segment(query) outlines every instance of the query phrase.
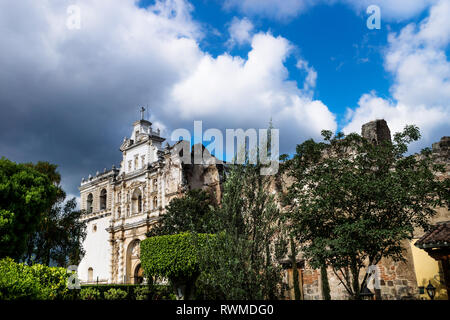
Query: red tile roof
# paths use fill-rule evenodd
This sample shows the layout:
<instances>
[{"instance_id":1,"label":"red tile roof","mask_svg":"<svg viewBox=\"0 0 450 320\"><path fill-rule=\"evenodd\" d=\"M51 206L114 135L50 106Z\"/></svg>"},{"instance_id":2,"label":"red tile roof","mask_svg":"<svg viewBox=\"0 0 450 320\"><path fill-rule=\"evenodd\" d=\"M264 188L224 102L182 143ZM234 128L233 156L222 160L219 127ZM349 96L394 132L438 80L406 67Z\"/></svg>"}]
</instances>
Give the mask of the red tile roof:
<instances>
[{"instance_id":1,"label":"red tile roof","mask_svg":"<svg viewBox=\"0 0 450 320\"><path fill-rule=\"evenodd\" d=\"M433 228L422 236L414 245L423 249L427 248L442 247L446 247L450 246L450 220L445 222L436 224Z\"/></svg>"}]
</instances>

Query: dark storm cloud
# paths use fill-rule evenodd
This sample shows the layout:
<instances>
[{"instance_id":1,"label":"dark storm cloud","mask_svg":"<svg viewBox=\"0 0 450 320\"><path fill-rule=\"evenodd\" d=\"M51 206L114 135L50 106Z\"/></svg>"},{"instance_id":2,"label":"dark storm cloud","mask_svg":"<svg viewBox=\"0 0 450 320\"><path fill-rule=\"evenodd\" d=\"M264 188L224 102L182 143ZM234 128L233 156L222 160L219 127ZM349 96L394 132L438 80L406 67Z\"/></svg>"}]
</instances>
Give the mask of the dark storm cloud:
<instances>
[{"instance_id":1,"label":"dark storm cloud","mask_svg":"<svg viewBox=\"0 0 450 320\"><path fill-rule=\"evenodd\" d=\"M183 1L158 2L152 10L138 9L133 0L117 2L113 7L106 0L78 1L81 14L81 29L72 31L66 27L68 2L49 2L44 5L30 0L11 3L0 2L0 34L2 41L0 56L0 154L18 162L49 161L58 165L63 178L63 186L68 193L77 195L81 178L118 164L122 158L118 149L124 136L130 135L131 125L139 116L138 106L148 106L156 128L160 126L167 137L173 129L180 127L192 129L194 120L204 120L204 128L265 128L273 112L280 113L280 122L296 118L289 113L296 108L283 102L278 110L264 97L272 97L290 103L303 93L286 78L287 71L282 63L291 50L287 40L267 34L260 34L253 45L252 55L258 64L250 61L244 65L240 59L225 55L217 61L199 49L198 42L203 35L195 22L191 20L190 5ZM318 130L317 122L306 119L303 134ZM302 96L297 113L301 113L312 100ZM323 104L316 103L328 119L332 116ZM295 125L287 125L286 133L298 131ZM236 78L243 76L246 80L233 88ZM287 133L283 140L286 144L291 141ZM205 63L213 68L205 73ZM207 88L212 83L213 91ZM200 98L202 103L195 102Z\"/></svg>"}]
</instances>

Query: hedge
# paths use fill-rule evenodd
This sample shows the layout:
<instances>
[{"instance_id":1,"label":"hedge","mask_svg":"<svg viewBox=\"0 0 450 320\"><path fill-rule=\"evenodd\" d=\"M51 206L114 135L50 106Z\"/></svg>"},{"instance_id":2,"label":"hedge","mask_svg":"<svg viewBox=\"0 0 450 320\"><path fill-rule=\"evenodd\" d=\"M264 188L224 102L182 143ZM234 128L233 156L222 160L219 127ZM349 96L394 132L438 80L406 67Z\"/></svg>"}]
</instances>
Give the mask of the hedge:
<instances>
[{"instance_id":1,"label":"hedge","mask_svg":"<svg viewBox=\"0 0 450 320\"><path fill-rule=\"evenodd\" d=\"M108 298L112 299L111 292L117 293L117 291L123 292L127 295L124 298L119 296L123 293L119 293L117 299L113 300L172 300L176 298L171 292L171 287L164 285L149 285L127 284L101 284L97 285L91 284L93 285L81 285L81 290L73 290L78 291L76 299L80 299L93 290L97 291L99 294L96 300L109 300ZM89 292L84 293L87 289Z\"/></svg>"},{"instance_id":2,"label":"hedge","mask_svg":"<svg viewBox=\"0 0 450 320\"><path fill-rule=\"evenodd\" d=\"M17 263L13 260L9 258L0 260L0 300L19 300L23 299L32 300L42 300L69 299L71 295L67 286L67 281L68 275L66 269L55 267L50 267L43 265L37 264L30 266L23 263Z\"/></svg>"},{"instance_id":3,"label":"hedge","mask_svg":"<svg viewBox=\"0 0 450 320\"><path fill-rule=\"evenodd\" d=\"M144 274L148 277L158 276L167 278L172 281L175 279L188 279L194 277L198 272L198 251L206 242L208 238L214 236L207 234L200 234L183 233L179 234L173 235L156 236L148 238L142 241L140 245L141 259L141 263L144 270Z\"/></svg>"}]
</instances>

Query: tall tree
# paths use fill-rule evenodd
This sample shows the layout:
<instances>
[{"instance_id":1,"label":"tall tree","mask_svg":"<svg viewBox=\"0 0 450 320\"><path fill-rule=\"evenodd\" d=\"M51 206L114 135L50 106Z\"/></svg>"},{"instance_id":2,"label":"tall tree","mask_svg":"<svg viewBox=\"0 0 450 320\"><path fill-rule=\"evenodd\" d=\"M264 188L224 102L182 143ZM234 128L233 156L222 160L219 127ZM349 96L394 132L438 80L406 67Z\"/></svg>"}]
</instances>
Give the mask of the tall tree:
<instances>
[{"instance_id":1,"label":"tall tree","mask_svg":"<svg viewBox=\"0 0 450 320\"><path fill-rule=\"evenodd\" d=\"M429 228L429 218L435 214L434 207L443 205L448 193L448 181L438 181L435 177L435 172L442 172L444 168L434 164L430 149L425 149L418 155L407 155L408 144L420 138L420 132L416 126L407 126L403 132L395 134L394 142L388 141L375 144L356 134L345 135L339 134L333 137L331 132L323 131L324 142L307 141L297 146L296 152L292 159L285 161L282 167L295 181L289 188L286 200L291 204L290 216L297 240L305 244L303 248L304 254L313 267L320 268L325 264L332 267L333 271L352 298L359 299L360 290L366 285L367 275L362 280L359 275L362 270L379 263L382 258L391 258L397 261L404 260L402 240L411 239L415 227Z\"/></svg>"},{"instance_id":2,"label":"tall tree","mask_svg":"<svg viewBox=\"0 0 450 320\"><path fill-rule=\"evenodd\" d=\"M41 220L36 231L29 238L27 242L27 249L22 258L30 264L35 263L39 263L47 265L54 264L64 267L70 264L77 264L80 260L85 251L82 247L82 242L86 236L86 223L80 221L82 211L76 209L76 198L66 200L66 194L60 184L61 180L61 176L57 169L57 165L51 164L47 162L39 162L35 164L26 162L25 166L32 168L47 176L56 189L56 193L48 199L49 203L43 212Z\"/></svg>"},{"instance_id":3,"label":"tall tree","mask_svg":"<svg viewBox=\"0 0 450 320\"><path fill-rule=\"evenodd\" d=\"M165 214L161 216L157 225L148 232L147 236L172 235L185 232L208 233L213 233L212 211L215 205L215 204L210 193L197 189L188 191L183 197L173 199L166 208Z\"/></svg>"},{"instance_id":4,"label":"tall tree","mask_svg":"<svg viewBox=\"0 0 450 320\"><path fill-rule=\"evenodd\" d=\"M0 258L8 256L14 259L20 258L26 250L27 243L31 235L38 230L40 224L44 216L44 211L51 206L52 202L57 196L57 189L53 184L49 177L28 166L21 164L17 164L2 157L0 160Z\"/></svg>"},{"instance_id":5,"label":"tall tree","mask_svg":"<svg viewBox=\"0 0 450 320\"><path fill-rule=\"evenodd\" d=\"M274 195L268 191L272 178L260 175L260 166L246 163L245 165L234 165L231 169L224 184L223 198L220 207L213 211L214 215L215 228L218 232L217 237L210 241L202 250L200 254L199 263L201 272L197 285L205 298L214 299L273 299L279 296L281 288L281 267L277 261L286 253L286 247L281 226L281 216L274 199Z\"/></svg>"}]
</instances>

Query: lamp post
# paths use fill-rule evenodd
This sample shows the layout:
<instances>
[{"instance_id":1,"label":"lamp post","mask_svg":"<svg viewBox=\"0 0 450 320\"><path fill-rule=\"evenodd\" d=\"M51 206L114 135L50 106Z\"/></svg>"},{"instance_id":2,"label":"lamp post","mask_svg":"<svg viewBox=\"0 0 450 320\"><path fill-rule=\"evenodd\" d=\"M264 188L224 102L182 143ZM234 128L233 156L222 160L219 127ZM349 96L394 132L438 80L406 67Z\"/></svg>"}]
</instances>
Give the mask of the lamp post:
<instances>
[{"instance_id":1,"label":"lamp post","mask_svg":"<svg viewBox=\"0 0 450 320\"><path fill-rule=\"evenodd\" d=\"M434 300L436 291L436 289L431 283L431 281L429 281L429 283L427 287L426 288L427 293L431 300Z\"/></svg>"},{"instance_id":2,"label":"lamp post","mask_svg":"<svg viewBox=\"0 0 450 320\"><path fill-rule=\"evenodd\" d=\"M373 300L374 295L367 286L364 286L360 293L360 297L365 300Z\"/></svg>"}]
</instances>

